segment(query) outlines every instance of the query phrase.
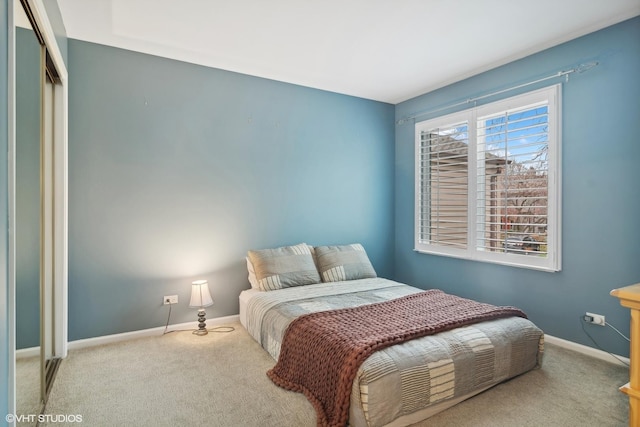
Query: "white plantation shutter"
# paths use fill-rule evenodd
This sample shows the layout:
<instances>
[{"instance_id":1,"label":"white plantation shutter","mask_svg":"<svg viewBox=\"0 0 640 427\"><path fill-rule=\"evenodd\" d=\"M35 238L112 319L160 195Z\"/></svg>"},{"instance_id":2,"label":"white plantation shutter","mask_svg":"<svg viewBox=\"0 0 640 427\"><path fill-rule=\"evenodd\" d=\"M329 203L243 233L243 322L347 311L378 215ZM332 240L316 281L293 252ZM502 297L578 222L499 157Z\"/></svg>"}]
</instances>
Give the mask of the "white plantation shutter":
<instances>
[{"instance_id":1,"label":"white plantation shutter","mask_svg":"<svg viewBox=\"0 0 640 427\"><path fill-rule=\"evenodd\" d=\"M481 250L502 251L506 249L509 253L518 253L523 254L532 251L541 256L546 256L546 246L540 237L546 233L548 200L548 149L549 135L548 102L538 104L477 118L477 148L478 152L477 169L477 248ZM519 244L515 239L519 239L523 243Z\"/></svg>"},{"instance_id":2,"label":"white plantation shutter","mask_svg":"<svg viewBox=\"0 0 640 427\"><path fill-rule=\"evenodd\" d=\"M420 136L420 172L421 214L419 224L420 242L462 248L467 248L468 224L468 125L466 121L441 128L435 128L421 131Z\"/></svg>"},{"instance_id":3,"label":"white plantation shutter","mask_svg":"<svg viewBox=\"0 0 640 427\"><path fill-rule=\"evenodd\" d=\"M415 249L424 252L554 271L560 270L560 175L559 86L553 86L443 117L416 123L416 198Z\"/></svg>"}]
</instances>

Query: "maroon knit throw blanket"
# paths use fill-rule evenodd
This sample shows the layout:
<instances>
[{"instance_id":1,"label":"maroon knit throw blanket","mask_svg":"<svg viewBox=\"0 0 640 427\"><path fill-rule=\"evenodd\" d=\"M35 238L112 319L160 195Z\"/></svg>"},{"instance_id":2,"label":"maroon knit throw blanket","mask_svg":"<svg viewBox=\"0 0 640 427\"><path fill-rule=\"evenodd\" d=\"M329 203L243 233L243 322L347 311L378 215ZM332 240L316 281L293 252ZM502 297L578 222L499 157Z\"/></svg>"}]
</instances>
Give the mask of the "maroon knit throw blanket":
<instances>
[{"instance_id":1,"label":"maroon knit throw blanket","mask_svg":"<svg viewBox=\"0 0 640 427\"><path fill-rule=\"evenodd\" d=\"M296 318L285 332L277 365L266 373L274 383L286 389L303 393L316 409L318 426L345 426L348 418L352 383L359 367L365 359L374 352L398 343L482 321L513 316L527 317L522 311L513 307L499 307L447 294L439 290L430 290L389 301L350 308L312 313Z\"/></svg>"}]
</instances>

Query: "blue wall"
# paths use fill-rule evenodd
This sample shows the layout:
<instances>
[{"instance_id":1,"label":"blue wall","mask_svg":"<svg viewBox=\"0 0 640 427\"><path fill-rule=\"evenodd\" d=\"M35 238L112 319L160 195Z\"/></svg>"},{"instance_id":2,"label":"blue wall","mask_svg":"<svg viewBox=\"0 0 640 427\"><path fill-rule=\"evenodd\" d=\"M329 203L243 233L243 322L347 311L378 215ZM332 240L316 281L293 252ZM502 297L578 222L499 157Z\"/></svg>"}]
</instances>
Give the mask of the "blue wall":
<instances>
[{"instance_id":1,"label":"blue wall","mask_svg":"<svg viewBox=\"0 0 640 427\"><path fill-rule=\"evenodd\" d=\"M13 344L9 336L9 304L13 303L9 300L8 275L8 188L8 160L7 156L8 144L8 90L9 36L8 20L9 14L8 1L0 1L0 130L0 181L0 324L0 424L7 425L4 417L9 411L9 396L14 395L14 380L9 378L9 361L14 352L10 348Z\"/></svg>"},{"instance_id":2,"label":"blue wall","mask_svg":"<svg viewBox=\"0 0 640 427\"><path fill-rule=\"evenodd\" d=\"M640 282L640 184L640 145L638 141L640 130L640 18L636 18L396 105L396 118L401 119L417 112L439 107L538 78L593 60L600 61L600 65L583 74L575 75L563 87L563 159L563 221L562 225L563 265L561 273L550 273L417 253L413 251L414 185L414 125L396 125L395 226L395 270L397 279L424 288L440 288L446 291L492 303L520 306L547 334L594 347L582 329L579 317L587 311L605 315L607 321L629 334L629 310L621 307L617 299L608 295L611 289ZM587 325L587 329L602 347L617 354L628 355L628 344L609 328Z\"/></svg>"},{"instance_id":3,"label":"blue wall","mask_svg":"<svg viewBox=\"0 0 640 427\"><path fill-rule=\"evenodd\" d=\"M247 250L305 242L312 245L362 242L380 276L393 276L394 106L386 104L243 75L69 39L68 50L70 79L69 156L69 340L163 326L169 310L161 305L163 295L179 294L179 303L172 312L172 323L195 321L196 311L187 307L192 279L207 278L215 304L207 309L208 318L237 314L239 291L249 288L244 257Z\"/></svg>"},{"instance_id":4,"label":"blue wall","mask_svg":"<svg viewBox=\"0 0 640 427\"><path fill-rule=\"evenodd\" d=\"M579 318L586 310L606 315L608 321L628 333L629 314L608 291L640 281L640 246L634 242L639 233L640 190L639 145L634 143L639 130L640 18L636 18L396 105L396 118L539 78L595 59L601 64L586 73L575 75L563 87L563 270L557 274L422 254L413 251L414 128L411 124L394 126L394 106L77 41L69 41L70 97L70 229L69 336L72 340L164 325L168 308L161 306L162 295L179 294L180 302L172 313L172 324L193 320L195 312L187 307L191 280L208 278L216 304L208 310L208 318L237 314L237 293L248 287L244 262L246 250L301 242L313 244L363 242L380 274L424 288L438 287L450 292L497 304L518 305L548 334L594 347L582 329ZM628 355L628 344L609 329L587 325L588 330L608 351Z\"/></svg>"}]
</instances>

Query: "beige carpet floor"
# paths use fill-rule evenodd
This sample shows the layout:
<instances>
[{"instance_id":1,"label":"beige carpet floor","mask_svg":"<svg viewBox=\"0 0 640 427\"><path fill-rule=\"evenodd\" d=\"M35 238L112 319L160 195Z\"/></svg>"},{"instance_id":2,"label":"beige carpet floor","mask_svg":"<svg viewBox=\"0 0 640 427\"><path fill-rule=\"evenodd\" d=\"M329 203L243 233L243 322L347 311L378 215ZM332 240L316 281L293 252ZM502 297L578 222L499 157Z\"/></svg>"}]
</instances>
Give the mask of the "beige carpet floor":
<instances>
[{"instance_id":1,"label":"beige carpet floor","mask_svg":"<svg viewBox=\"0 0 640 427\"><path fill-rule=\"evenodd\" d=\"M227 426L240 427L261 426L296 427L315 426L315 414L312 407L302 395L281 389L270 382L265 373L275 363L239 324L233 324L235 331L228 333L213 333L200 337L184 331L73 351L61 364L46 410L46 415L81 415L84 426ZM628 369L547 344L543 367L502 384L433 417L418 426L487 426L496 427L533 426L593 427L627 426L627 398L617 388L628 381ZM40 425L60 426L65 424L58 422Z\"/></svg>"}]
</instances>

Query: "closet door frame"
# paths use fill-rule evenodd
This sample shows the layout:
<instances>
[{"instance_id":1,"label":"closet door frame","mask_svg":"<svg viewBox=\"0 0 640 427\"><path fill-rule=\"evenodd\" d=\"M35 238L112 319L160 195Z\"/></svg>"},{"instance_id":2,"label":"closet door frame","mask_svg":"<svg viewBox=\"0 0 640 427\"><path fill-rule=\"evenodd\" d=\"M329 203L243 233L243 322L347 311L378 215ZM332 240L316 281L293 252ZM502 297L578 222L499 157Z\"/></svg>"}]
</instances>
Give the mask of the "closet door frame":
<instances>
[{"instance_id":1,"label":"closet door frame","mask_svg":"<svg viewBox=\"0 0 640 427\"><path fill-rule=\"evenodd\" d=\"M52 28L47 16L43 0L26 0L32 10L36 23L44 38L46 47L50 57L57 71L60 82L53 85L53 145L52 150L46 150L46 155L52 157L46 160L53 167L51 192L53 220L51 234L53 253L53 280L56 285L53 296L55 302L54 329L54 356L64 358L67 354L67 296L68 274L68 214L67 209L68 197L68 75L66 67Z\"/></svg>"},{"instance_id":2,"label":"closet door frame","mask_svg":"<svg viewBox=\"0 0 640 427\"><path fill-rule=\"evenodd\" d=\"M54 111L53 132L53 146L50 154L53 167L51 193L53 218L51 230L54 291L53 352L55 357L64 358L67 354L67 300L68 278L68 173L68 73L42 0L24 0L31 10L34 22L41 34L50 58L58 74L59 82L53 86L53 107ZM16 319L16 161L16 86L15 35L14 8L22 6L16 2L8 0L8 78L9 82L8 95L9 108L8 113L8 209L9 213L8 282L8 318L9 365L8 410L15 415L16 405L15 369Z\"/></svg>"}]
</instances>

